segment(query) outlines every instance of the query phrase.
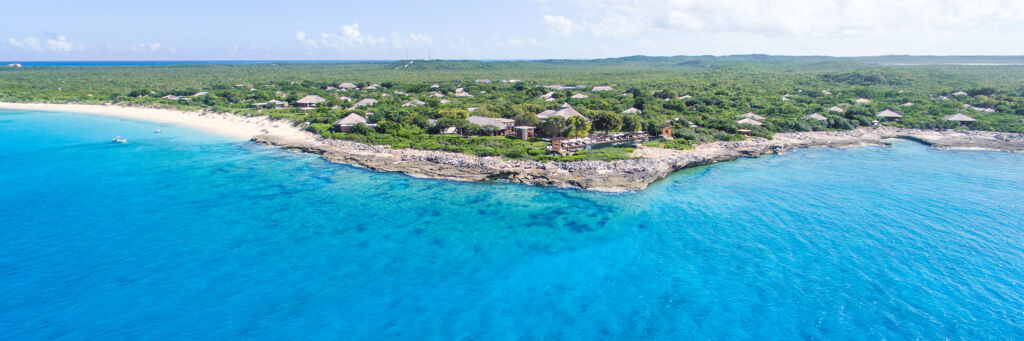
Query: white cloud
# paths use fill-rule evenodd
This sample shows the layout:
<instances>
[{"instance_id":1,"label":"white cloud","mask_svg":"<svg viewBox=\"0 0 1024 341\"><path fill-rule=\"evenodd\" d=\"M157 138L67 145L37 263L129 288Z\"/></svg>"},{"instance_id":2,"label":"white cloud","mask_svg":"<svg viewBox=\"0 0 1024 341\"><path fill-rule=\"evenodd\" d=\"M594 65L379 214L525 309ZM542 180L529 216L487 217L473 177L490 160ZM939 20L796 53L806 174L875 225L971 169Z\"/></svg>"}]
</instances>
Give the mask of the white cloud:
<instances>
[{"instance_id":1,"label":"white cloud","mask_svg":"<svg viewBox=\"0 0 1024 341\"><path fill-rule=\"evenodd\" d=\"M456 40L448 42L448 49L464 52L468 52L473 51L473 47L471 43L463 37L460 37Z\"/></svg>"},{"instance_id":2,"label":"white cloud","mask_svg":"<svg viewBox=\"0 0 1024 341\"><path fill-rule=\"evenodd\" d=\"M122 44L117 44L107 43L107 49L111 51L125 51L137 53L146 52L156 52L161 50L162 45L158 42L153 42L149 43L141 43L124 45ZM174 52L173 48L168 48L165 50L169 51Z\"/></svg>"},{"instance_id":3,"label":"white cloud","mask_svg":"<svg viewBox=\"0 0 1024 341\"><path fill-rule=\"evenodd\" d=\"M311 36L302 31L296 31L296 39L302 42L309 48L329 48L337 50L360 50L389 48L424 47L433 45L433 38L429 35L417 33L402 34L394 32L387 36L382 36L361 32L358 22L348 25L343 25L341 31L337 33L331 32L323 32L315 36Z\"/></svg>"},{"instance_id":4,"label":"white cloud","mask_svg":"<svg viewBox=\"0 0 1024 341\"><path fill-rule=\"evenodd\" d=\"M565 35L571 34L580 25L597 36L626 37L655 32L732 33L766 36L808 36L817 37L863 35L884 35L894 33L914 34L931 33L940 36L945 33L1001 34L1000 28L1014 28L1024 24L1024 1L1012 0L940 1L922 0L722 0L715 1L696 0L548 0L569 6L561 10L570 10L591 24L575 24L566 17L547 15L543 18L553 31Z\"/></svg>"},{"instance_id":5,"label":"white cloud","mask_svg":"<svg viewBox=\"0 0 1024 341\"><path fill-rule=\"evenodd\" d=\"M54 39L47 39L46 44L47 49L58 52L70 52L76 48L75 44L67 40L67 37L63 35L59 35Z\"/></svg>"},{"instance_id":6,"label":"white cloud","mask_svg":"<svg viewBox=\"0 0 1024 341\"><path fill-rule=\"evenodd\" d=\"M491 43L498 47L507 47L512 48L528 46L534 46L538 45L538 41L534 39L530 38L513 37L509 37L505 39L501 39L498 37L491 37Z\"/></svg>"},{"instance_id":7,"label":"white cloud","mask_svg":"<svg viewBox=\"0 0 1024 341\"><path fill-rule=\"evenodd\" d=\"M69 41L67 37L63 35L57 35L56 37L47 39L44 41L36 37L27 37L21 40L13 38L8 38L8 44L13 47L26 50L33 51L68 52L83 48L83 46Z\"/></svg>"},{"instance_id":8,"label":"white cloud","mask_svg":"<svg viewBox=\"0 0 1024 341\"><path fill-rule=\"evenodd\" d=\"M391 46L394 48L419 47L425 47L433 45L433 39L431 36L423 34L413 33L405 35L392 32L390 38Z\"/></svg>"},{"instance_id":9,"label":"white cloud","mask_svg":"<svg viewBox=\"0 0 1024 341\"><path fill-rule=\"evenodd\" d=\"M20 40L13 38L9 38L8 43L12 46L18 48L22 48L34 51L42 51L43 49L41 44L38 38L34 37L27 37L27 38Z\"/></svg>"},{"instance_id":10,"label":"white cloud","mask_svg":"<svg viewBox=\"0 0 1024 341\"><path fill-rule=\"evenodd\" d=\"M568 36L576 31L576 27L572 21L564 16L545 15L544 18L545 23L548 25L551 33L556 35L563 36Z\"/></svg>"}]
</instances>

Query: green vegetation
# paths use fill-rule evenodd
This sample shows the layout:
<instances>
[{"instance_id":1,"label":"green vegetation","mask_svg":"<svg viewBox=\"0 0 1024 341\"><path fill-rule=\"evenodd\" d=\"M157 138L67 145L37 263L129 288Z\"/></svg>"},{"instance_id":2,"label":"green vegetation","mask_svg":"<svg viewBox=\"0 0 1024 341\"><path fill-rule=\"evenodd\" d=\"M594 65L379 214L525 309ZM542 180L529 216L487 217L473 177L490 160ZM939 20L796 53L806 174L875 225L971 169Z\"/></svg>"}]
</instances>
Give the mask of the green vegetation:
<instances>
[{"instance_id":1,"label":"green vegetation","mask_svg":"<svg viewBox=\"0 0 1024 341\"><path fill-rule=\"evenodd\" d=\"M744 139L737 130L750 128L752 136L768 137L777 132L844 130L875 124L876 113L889 108L903 115L900 120L881 124L917 128L950 128L1024 132L1024 66L903 65L908 64L981 62L1022 63L1018 57L957 57L875 57L867 58L777 57L755 55L724 57L634 57L585 61L560 60L509 62L435 61L395 62L148 66L52 66L0 68L0 101L106 103L263 115L309 125L309 129L325 136L396 147L451 151L477 155L536 160L615 159L628 157L630 149L612 148L584 152L568 157L548 155L545 141L524 141L502 137L466 137L438 134L447 126L467 135L491 135L498 127L473 125L465 119L470 115L515 119L517 125L535 126L538 137L579 137L588 133L645 130L657 136L661 125L672 124L674 140L648 142L650 146L684 149L703 142ZM329 125L352 112L364 116L373 127L359 124L348 133L332 132ZM536 113L557 108L567 102L588 119L557 117L541 122ZM327 99L314 110L298 110L296 100L311 93ZM736 116L750 112L764 117L763 126L738 125ZM257 110L253 104L275 99L289 102L289 108ZM978 120L965 127L942 118L961 112ZM330 88L351 81L363 90L338 91ZM379 100L374 105L348 109L355 101L367 98ZM545 85L583 85L574 89L550 90ZM801 118L816 112L828 118L822 121ZM611 85L614 91L590 91L596 85ZM454 96L458 87L473 97ZM167 95L191 97L187 100L165 99ZM545 101L541 96L551 91L554 101ZM403 106L416 98L426 104ZM642 111L634 114L621 113L631 107ZM871 99L871 103L855 104L857 98ZM370 84L380 84L377 90L364 90ZM491 79L492 83L475 83L474 79ZM844 112L828 111L832 106L842 107ZM443 98L432 96L433 91L444 94ZM587 98L572 98L581 93ZM520 82L498 82L513 79Z\"/></svg>"}]
</instances>

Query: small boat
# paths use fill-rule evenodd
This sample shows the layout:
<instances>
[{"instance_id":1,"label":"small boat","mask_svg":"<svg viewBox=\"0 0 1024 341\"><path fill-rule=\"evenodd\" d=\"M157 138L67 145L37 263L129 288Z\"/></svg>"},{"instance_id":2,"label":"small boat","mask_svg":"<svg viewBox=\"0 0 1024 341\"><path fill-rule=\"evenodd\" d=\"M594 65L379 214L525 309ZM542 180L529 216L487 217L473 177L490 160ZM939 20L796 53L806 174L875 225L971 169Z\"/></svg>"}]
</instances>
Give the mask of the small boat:
<instances>
[{"instance_id":1,"label":"small boat","mask_svg":"<svg viewBox=\"0 0 1024 341\"><path fill-rule=\"evenodd\" d=\"M112 142L115 143L126 143L127 141L127 140L120 137L121 136L117 136L113 138Z\"/></svg>"},{"instance_id":2,"label":"small boat","mask_svg":"<svg viewBox=\"0 0 1024 341\"><path fill-rule=\"evenodd\" d=\"M156 129L153 133L161 133L161 130L160 129Z\"/></svg>"}]
</instances>

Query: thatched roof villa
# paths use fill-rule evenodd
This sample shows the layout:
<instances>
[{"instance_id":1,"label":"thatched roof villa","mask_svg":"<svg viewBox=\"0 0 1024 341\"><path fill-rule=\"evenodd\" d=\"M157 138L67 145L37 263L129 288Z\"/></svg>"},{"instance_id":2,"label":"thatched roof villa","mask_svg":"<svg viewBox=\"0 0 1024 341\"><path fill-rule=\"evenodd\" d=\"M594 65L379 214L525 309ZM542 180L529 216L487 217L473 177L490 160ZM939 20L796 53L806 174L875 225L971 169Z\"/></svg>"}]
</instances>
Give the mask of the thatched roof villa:
<instances>
[{"instance_id":1,"label":"thatched roof villa","mask_svg":"<svg viewBox=\"0 0 1024 341\"><path fill-rule=\"evenodd\" d=\"M812 113L812 114L801 117L802 119L809 120L826 121L827 119L828 118L818 113Z\"/></svg>"},{"instance_id":2,"label":"thatched roof villa","mask_svg":"<svg viewBox=\"0 0 1024 341\"><path fill-rule=\"evenodd\" d=\"M315 109L316 105L327 100L317 95L308 95L296 101L301 109Z\"/></svg>"},{"instance_id":3,"label":"thatched roof villa","mask_svg":"<svg viewBox=\"0 0 1024 341\"><path fill-rule=\"evenodd\" d=\"M751 112L748 112L748 113L736 116L739 118L744 118L756 120L765 120L765 117L755 114Z\"/></svg>"},{"instance_id":4,"label":"thatched roof villa","mask_svg":"<svg viewBox=\"0 0 1024 341\"><path fill-rule=\"evenodd\" d=\"M751 118L745 118L740 120L736 121L737 124L745 124L758 126L762 126L764 124L763 123Z\"/></svg>"},{"instance_id":5,"label":"thatched roof villa","mask_svg":"<svg viewBox=\"0 0 1024 341\"><path fill-rule=\"evenodd\" d=\"M537 114L538 119L541 121L545 121L550 118L555 116L559 116L567 120L574 116L579 116L585 119L587 118L581 114L573 108L568 103L564 103L560 108L556 109L549 109Z\"/></svg>"},{"instance_id":6,"label":"thatched roof villa","mask_svg":"<svg viewBox=\"0 0 1024 341\"><path fill-rule=\"evenodd\" d=\"M367 124L367 120L364 117L354 113L352 113L335 122L332 126L335 130L343 132L351 132L352 127L359 123Z\"/></svg>"},{"instance_id":7,"label":"thatched roof villa","mask_svg":"<svg viewBox=\"0 0 1024 341\"><path fill-rule=\"evenodd\" d=\"M876 116L885 119L897 119L902 117L902 115L896 112L889 109L887 109L877 113Z\"/></svg>"}]
</instances>

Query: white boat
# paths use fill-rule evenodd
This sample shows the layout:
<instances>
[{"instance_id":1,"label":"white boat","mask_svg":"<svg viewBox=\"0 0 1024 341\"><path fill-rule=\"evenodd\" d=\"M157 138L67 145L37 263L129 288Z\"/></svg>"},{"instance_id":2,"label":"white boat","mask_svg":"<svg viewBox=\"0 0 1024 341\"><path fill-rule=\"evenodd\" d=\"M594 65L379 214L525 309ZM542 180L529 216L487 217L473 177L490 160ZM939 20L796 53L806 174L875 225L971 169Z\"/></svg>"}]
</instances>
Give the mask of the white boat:
<instances>
[{"instance_id":1,"label":"white boat","mask_svg":"<svg viewBox=\"0 0 1024 341\"><path fill-rule=\"evenodd\" d=\"M153 132L156 133L161 133L161 130L159 129L157 129Z\"/></svg>"},{"instance_id":2,"label":"white boat","mask_svg":"<svg viewBox=\"0 0 1024 341\"><path fill-rule=\"evenodd\" d=\"M120 137L121 136L117 136L113 138L112 142L115 143L126 143L127 141L127 140Z\"/></svg>"}]
</instances>

